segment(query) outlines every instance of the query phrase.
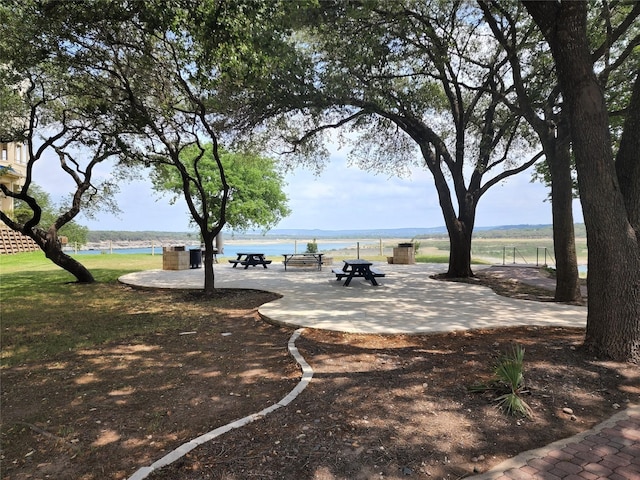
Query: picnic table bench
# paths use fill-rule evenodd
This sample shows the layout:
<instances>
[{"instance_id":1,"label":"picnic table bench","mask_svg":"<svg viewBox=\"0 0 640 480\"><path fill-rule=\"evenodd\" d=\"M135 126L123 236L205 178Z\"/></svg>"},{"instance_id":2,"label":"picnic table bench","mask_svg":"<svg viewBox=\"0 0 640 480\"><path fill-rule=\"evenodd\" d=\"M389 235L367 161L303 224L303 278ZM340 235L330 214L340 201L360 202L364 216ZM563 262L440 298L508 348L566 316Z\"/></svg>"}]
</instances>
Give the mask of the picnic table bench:
<instances>
[{"instance_id":1,"label":"picnic table bench","mask_svg":"<svg viewBox=\"0 0 640 480\"><path fill-rule=\"evenodd\" d=\"M344 260L344 264L342 269L332 269L332 271L336 276L336 280L342 280L342 278L347 277L343 285L348 286L353 278L357 277L361 277L371 282L372 285L377 286L376 277L384 277L385 275L382 271L372 268L371 269L372 263L368 261L359 259L355 260Z\"/></svg>"},{"instance_id":2,"label":"picnic table bench","mask_svg":"<svg viewBox=\"0 0 640 480\"><path fill-rule=\"evenodd\" d=\"M322 260L323 254L321 253L295 253L291 254L283 254L284 259L283 263L286 271L288 265L295 266L317 266L318 271L322 269L323 259Z\"/></svg>"},{"instance_id":3,"label":"picnic table bench","mask_svg":"<svg viewBox=\"0 0 640 480\"><path fill-rule=\"evenodd\" d=\"M244 269L246 269L250 266L254 266L261 265L266 269L268 264L272 263L271 259L266 261L264 253L237 253L237 259L234 260L230 259L229 261L233 266L234 269L239 264L244 266Z\"/></svg>"}]
</instances>

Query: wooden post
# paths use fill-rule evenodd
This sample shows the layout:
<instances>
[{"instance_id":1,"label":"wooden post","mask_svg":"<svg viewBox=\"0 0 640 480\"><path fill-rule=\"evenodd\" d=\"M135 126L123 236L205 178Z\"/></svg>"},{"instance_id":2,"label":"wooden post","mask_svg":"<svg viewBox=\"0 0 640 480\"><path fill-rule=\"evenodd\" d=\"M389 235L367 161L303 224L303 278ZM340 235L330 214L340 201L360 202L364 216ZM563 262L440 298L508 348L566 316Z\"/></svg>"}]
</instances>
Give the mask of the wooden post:
<instances>
[{"instance_id":1,"label":"wooden post","mask_svg":"<svg viewBox=\"0 0 640 480\"><path fill-rule=\"evenodd\" d=\"M223 236L222 232L220 232L216 235L215 240L215 247L217 250L219 255L224 253L224 243Z\"/></svg>"}]
</instances>

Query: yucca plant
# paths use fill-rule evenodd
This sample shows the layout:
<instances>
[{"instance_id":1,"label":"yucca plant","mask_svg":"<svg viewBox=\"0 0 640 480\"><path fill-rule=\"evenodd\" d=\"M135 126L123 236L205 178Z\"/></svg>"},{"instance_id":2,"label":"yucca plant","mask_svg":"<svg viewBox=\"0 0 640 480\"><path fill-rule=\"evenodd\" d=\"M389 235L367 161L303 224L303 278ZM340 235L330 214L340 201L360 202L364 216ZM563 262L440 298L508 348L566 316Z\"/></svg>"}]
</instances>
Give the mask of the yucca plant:
<instances>
[{"instance_id":1,"label":"yucca plant","mask_svg":"<svg viewBox=\"0 0 640 480\"><path fill-rule=\"evenodd\" d=\"M521 394L526 392L524 384L524 357L525 349L519 345L514 345L509 353L501 358L495 370L495 374L499 382L503 383L510 391L501 395L496 400L498 406L508 413L513 415L522 414L520 415L531 417L533 414L531 407L522 399Z\"/></svg>"},{"instance_id":2,"label":"yucca plant","mask_svg":"<svg viewBox=\"0 0 640 480\"><path fill-rule=\"evenodd\" d=\"M527 392L525 388L523 370L524 372L524 357L525 349L519 345L514 345L509 352L500 359L494 370L495 380L489 385L484 384L471 386L469 390L473 392L478 392L490 390L494 391L499 395L495 400L499 408L511 415L520 415L528 417L533 417L533 411L529 405L522 399L521 395Z\"/></svg>"}]
</instances>

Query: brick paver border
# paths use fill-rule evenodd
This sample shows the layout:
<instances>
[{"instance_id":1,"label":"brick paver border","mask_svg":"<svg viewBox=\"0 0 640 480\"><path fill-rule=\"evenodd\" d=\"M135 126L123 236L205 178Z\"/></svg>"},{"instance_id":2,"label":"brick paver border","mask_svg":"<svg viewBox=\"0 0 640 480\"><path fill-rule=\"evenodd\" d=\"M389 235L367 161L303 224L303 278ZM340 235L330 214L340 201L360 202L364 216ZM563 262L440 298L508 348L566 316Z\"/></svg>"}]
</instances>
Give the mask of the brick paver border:
<instances>
[{"instance_id":1,"label":"brick paver border","mask_svg":"<svg viewBox=\"0 0 640 480\"><path fill-rule=\"evenodd\" d=\"M535 480L539 479L590 480L640 480L640 405L630 405L625 409L592 429L569 438L558 441L541 448L524 452L503 462L485 473L467 478L475 480Z\"/></svg>"}]
</instances>

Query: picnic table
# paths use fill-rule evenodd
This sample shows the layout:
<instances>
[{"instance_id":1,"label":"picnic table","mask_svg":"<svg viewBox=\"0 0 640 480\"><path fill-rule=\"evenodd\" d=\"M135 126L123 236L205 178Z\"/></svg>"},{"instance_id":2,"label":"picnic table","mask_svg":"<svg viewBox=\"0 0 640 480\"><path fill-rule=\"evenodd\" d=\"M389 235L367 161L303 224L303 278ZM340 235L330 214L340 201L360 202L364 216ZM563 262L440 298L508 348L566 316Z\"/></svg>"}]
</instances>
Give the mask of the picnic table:
<instances>
[{"instance_id":1,"label":"picnic table","mask_svg":"<svg viewBox=\"0 0 640 480\"><path fill-rule=\"evenodd\" d=\"M282 254L284 258L284 262L283 260L285 270L287 270L287 265L289 264L299 266L306 266L308 265L317 266L318 271L322 269L322 258L324 254L320 253L295 253L291 254Z\"/></svg>"},{"instance_id":2,"label":"picnic table","mask_svg":"<svg viewBox=\"0 0 640 480\"><path fill-rule=\"evenodd\" d=\"M372 285L377 286L376 277L385 277L384 273L371 267L373 263L366 260L357 259L355 260L343 260L344 264L342 269L333 269L332 271L336 276L336 280L340 280L345 277L347 277L343 285L348 286L353 278L358 277L362 277L371 282Z\"/></svg>"},{"instance_id":3,"label":"picnic table","mask_svg":"<svg viewBox=\"0 0 640 480\"><path fill-rule=\"evenodd\" d=\"M269 264L273 261L265 259L265 254L261 253L237 253L237 259L228 261L232 264L234 269L239 264L243 265L246 270L249 266L253 266L262 265L266 269L268 264Z\"/></svg>"}]
</instances>

